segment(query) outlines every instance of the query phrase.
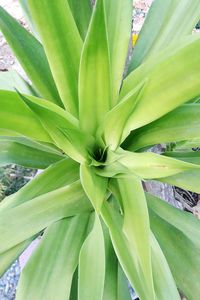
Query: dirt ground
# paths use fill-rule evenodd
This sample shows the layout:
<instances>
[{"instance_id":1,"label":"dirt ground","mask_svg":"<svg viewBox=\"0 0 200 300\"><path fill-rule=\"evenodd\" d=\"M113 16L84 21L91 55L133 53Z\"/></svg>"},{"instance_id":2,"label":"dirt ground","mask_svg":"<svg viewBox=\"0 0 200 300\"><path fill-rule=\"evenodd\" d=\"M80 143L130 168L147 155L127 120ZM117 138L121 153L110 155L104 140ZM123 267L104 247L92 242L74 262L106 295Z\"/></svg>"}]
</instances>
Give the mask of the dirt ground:
<instances>
[{"instance_id":1,"label":"dirt ground","mask_svg":"<svg viewBox=\"0 0 200 300\"><path fill-rule=\"evenodd\" d=\"M0 71L5 71L10 69L14 69L18 71L22 76L26 76L25 75L19 64L13 54L5 39L1 33L0 31ZM27 26L27 25L23 16L23 13L19 4L18 0L0 0L0 5L4 8L14 17L19 21L22 25Z\"/></svg>"}]
</instances>

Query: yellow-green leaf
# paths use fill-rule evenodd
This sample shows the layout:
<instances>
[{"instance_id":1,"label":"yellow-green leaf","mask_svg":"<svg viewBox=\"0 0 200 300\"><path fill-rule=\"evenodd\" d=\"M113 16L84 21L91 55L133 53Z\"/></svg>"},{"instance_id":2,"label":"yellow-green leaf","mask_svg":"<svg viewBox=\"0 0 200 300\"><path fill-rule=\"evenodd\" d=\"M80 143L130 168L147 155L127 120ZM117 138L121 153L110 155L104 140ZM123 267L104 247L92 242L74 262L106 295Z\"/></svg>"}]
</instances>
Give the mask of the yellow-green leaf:
<instances>
[{"instance_id":1,"label":"yellow-green leaf","mask_svg":"<svg viewBox=\"0 0 200 300\"><path fill-rule=\"evenodd\" d=\"M31 34L25 29L11 16L0 6L0 28L9 44L32 82L39 93L46 99L58 104L58 105L62 105L59 95L52 76L46 56L43 47L39 41Z\"/></svg>"},{"instance_id":2,"label":"yellow-green leaf","mask_svg":"<svg viewBox=\"0 0 200 300\"><path fill-rule=\"evenodd\" d=\"M110 72L110 67L108 43L107 37L106 18L105 13L104 0L97 0L93 13L91 21L84 44L81 57L79 81L79 93L80 109L79 113L80 121L80 125L82 129L94 135L98 126L101 122L105 114L111 108L111 95Z\"/></svg>"},{"instance_id":3,"label":"yellow-green leaf","mask_svg":"<svg viewBox=\"0 0 200 300\"><path fill-rule=\"evenodd\" d=\"M63 0L51 1L50 6L48 0L42 0L38 1L32 0L28 0L30 10L33 20L35 23L43 44L55 82L64 105L73 115L78 116L78 92L77 88L79 67L82 41L74 20L67 0Z\"/></svg>"},{"instance_id":4,"label":"yellow-green leaf","mask_svg":"<svg viewBox=\"0 0 200 300\"><path fill-rule=\"evenodd\" d=\"M104 238L101 223L98 216L95 213L95 218L92 230L89 234L84 243L81 250L79 260L79 271L78 294L78 300L86 300L90 299L95 300L102 300L103 298L104 283L105 275L105 251Z\"/></svg>"},{"instance_id":5,"label":"yellow-green leaf","mask_svg":"<svg viewBox=\"0 0 200 300\"><path fill-rule=\"evenodd\" d=\"M17 300L24 300L28 298L31 300L41 300L45 299L52 300L56 299L63 300L69 299L73 275L76 269L78 263L79 253L86 234L88 219L89 214L82 214L72 218L63 219L50 225L46 230L39 245L32 255L22 272L20 279L16 297Z\"/></svg>"},{"instance_id":6,"label":"yellow-green leaf","mask_svg":"<svg viewBox=\"0 0 200 300\"><path fill-rule=\"evenodd\" d=\"M80 168L80 176L82 185L86 193L92 204L98 213L100 212L103 202L104 201L106 197L106 193L108 182L107 178L102 177L96 174L93 167L91 167L86 164L82 164Z\"/></svg>"}]
</instances>

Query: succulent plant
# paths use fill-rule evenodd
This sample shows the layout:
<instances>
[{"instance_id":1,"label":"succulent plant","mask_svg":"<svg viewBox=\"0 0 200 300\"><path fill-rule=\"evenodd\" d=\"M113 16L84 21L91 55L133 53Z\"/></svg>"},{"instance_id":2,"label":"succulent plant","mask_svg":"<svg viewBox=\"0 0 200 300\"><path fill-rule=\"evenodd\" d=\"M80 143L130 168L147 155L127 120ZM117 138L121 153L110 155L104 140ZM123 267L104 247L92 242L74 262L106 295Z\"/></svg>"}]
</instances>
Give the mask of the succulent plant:
<instances>
[{"instance_id":1,"label":"succulent plant","mask_svg":"<svg viewBox=\"0 0 200 300\"><path fill-rule=\"evenodd\" d=\"M1 82L0 99L0 164L14 163L31 168L45 170L16 193L6 198L0 205L0 273L2 274L29 244L43 232L42 240L21 273L16 300L77 300L121 300L130 299L126 276L141 300L180 300L179 290L190 300L197 300L199 296L200 260L200 223L194 216L175 208L144 191L145 181L153 179L200 193L200 153L170 152L158 154L146 151L154 144L184 142L200 145L200 105L198 101L200 94L200 35L191 33L200 17L200 2L190 0L170 1L154 0L134 48L127 72L125 70L131 34L132 0L97 0L93 8L89 0L63 0L51 1L20 0L34 34L27 31L1 7L0 12L0 28L30 80L29 84L16 73L0 73Z\"/></svg>"}]
</instances>

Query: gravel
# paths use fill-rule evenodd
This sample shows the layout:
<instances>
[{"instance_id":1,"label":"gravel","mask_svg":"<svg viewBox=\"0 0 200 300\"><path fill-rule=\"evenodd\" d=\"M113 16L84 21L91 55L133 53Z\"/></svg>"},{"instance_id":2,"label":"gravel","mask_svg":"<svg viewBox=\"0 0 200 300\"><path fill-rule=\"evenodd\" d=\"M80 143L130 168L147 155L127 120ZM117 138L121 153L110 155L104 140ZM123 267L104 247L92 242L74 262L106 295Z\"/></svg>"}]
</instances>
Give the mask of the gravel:
<instances>
[{"instance_id":1,"label":"gravel","mask_svg":"<svg viewBox=\"0 0 200 300\"><path fill-rule=\"evenodd\" d=\"M14 300L15 298L16 290L16 286L17 286L20 274L20 267L19 262L18 260L14 262L10 268L4 275L1 279L0 282L0 300Z\"/></svg>"}]
</instances>

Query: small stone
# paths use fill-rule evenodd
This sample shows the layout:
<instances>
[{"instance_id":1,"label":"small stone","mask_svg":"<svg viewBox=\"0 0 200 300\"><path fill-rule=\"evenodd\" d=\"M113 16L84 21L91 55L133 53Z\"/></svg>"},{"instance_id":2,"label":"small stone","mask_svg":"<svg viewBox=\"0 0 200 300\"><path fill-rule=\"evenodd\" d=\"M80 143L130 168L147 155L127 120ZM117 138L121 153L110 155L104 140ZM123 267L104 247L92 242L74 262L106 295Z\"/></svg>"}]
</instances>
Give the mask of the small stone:
<instances>
[{"instance_id":1,"label":"small stone","mask_svg":"<svg viewBox=\"0 0 200 300\"><path fill-rule=\"evenodd\" d=\"M7 294L9 290L9 283L7 283L5 287L4 294Z\"/></svg>"}]
</instances>

